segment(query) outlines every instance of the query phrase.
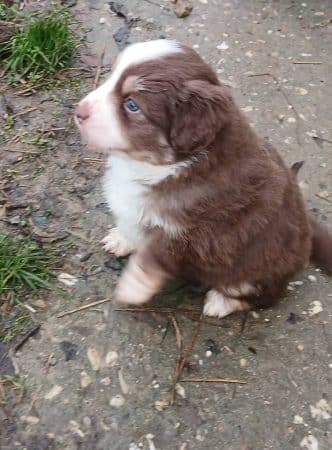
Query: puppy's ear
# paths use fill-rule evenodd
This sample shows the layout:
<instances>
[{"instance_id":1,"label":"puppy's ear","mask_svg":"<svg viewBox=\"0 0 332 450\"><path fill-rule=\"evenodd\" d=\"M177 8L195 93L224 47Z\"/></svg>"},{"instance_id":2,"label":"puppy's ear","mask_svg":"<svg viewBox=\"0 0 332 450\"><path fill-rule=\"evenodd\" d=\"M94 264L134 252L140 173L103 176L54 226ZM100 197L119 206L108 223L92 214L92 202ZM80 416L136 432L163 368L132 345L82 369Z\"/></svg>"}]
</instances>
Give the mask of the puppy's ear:
<instances>
[{"instance_id":1,"label":"puppy's ear","mask_svg":"<svg viewBox=\"0 0 332 450\"><path fill-rule=\"evenodd\" d=\"M172 147L180 153L188 154L195 150L203 149L213 142L217 134L227 123L230 119L230 113L233 103L231 95L227 87L219 85L215 85L203 80L192 80L184 84L184 89L178 93L177 100L173 108L173 115L172 126L170 132L170 139Z\"/></svg>"}]
</instances>

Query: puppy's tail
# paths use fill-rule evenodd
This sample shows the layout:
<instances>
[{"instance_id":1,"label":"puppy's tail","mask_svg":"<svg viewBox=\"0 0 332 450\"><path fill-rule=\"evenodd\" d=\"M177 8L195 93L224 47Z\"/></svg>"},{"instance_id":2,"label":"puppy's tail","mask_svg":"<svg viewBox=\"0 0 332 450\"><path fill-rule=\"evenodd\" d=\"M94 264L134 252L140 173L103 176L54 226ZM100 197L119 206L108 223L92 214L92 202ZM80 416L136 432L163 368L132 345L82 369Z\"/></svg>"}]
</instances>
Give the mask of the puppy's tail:
<instances>
[{"instance_id":1,"label":"puppy's tail","mask_svg":"<svg viewBox=\"0 0 332 450\"><path fill-rule=\"evenodd\" d=\"M318 223L314 218L310 218L310 223L312 230L312 241L311 260L319 266L323 270L328 274L332 275L332 236L327 229Z\"/></svg>"}]
</instances>

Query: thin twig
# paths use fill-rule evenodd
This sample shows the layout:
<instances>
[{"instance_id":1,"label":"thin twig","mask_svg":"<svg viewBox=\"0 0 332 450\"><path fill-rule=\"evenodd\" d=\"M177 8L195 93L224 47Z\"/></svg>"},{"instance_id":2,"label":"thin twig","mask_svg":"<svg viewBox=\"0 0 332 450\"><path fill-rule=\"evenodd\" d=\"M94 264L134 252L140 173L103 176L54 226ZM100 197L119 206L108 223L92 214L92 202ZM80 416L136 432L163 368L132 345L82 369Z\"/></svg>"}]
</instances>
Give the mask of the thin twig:
<instances>
[{"instance_id":1,"label":"thin twig","mask_svg":"<svg viewBox=\"0 0 332 450\"><path fill-rule=\"evenodd\" d=\"M322 200L323 200L331 204L332 204L332 200L328 198L318 195L320 194L315 194L315 196Z\"/></svg>"},{"instance_id":2,"label":"thin twig","mask_svg":"<svg viewBox=\"0 0 332 450\"><path fill-rule=\"evenodd\" d=\"M181 332L179 326L175 317L174 314L171 314L171 319L173 326L175 330L176 339L177 345L180 353L181 355L183 345L183 341Z\"/></svg>"},{"instance_id":3,"label":"thin twig","mask_svg":"<svg viewBox=\"0 0 332 450\"><path fill-rule=\"evenodd\" d=\"M99 82L99 79L100 77L103 64L104 57L106 48L106 44L105 44L100 57L100 62L97 68L93 84L93 90L95 90L96 89Z\"/></svg>"},{"instance_id":4,"label":"thin twig","mask_svg":"<svg viewBox=\"0 0 332 450\"><path fill-rule=\"evenodd\" d=\"M67 311L58 315L57 318L61 318L65 316L70 315L95 306L109 302L111 299L107 298L109 299L104 299L87 304L75 309Z\"/></svg>"},{"instance_id":5,"label":"thin twig","mask_svg":"<svg viewBox=\"0 0 332 450\"><path fill-rule=\"evenodd\" d=\"M181 382L189 382L206 383L214 383L243 384L247 384L247 382L245 381L234 379L227 379L215 377L199 377L195 378L186 378L181 380Z\"/></svg>"},{"instance_id":6,"label":"thin twig","mask_svg":"<svg viewBox=\"0 0 332 450\"><path fill-rule=\"evenodd\" d=\"M203 314L202 312L193 333L189 344L187 348L184 353L179 359L176 366L175 373L173 380L171 391L171 402L172 406L175 402L176 394L176 385L180 378L182 374L185 365L192 351L200 329L203 318Z\"/></svg>"},{"instance_id":7,"label":"thin twig","mask_svg":"<svg viewBox=\"0 0 332 450\"><path fill-rule=\"evenodd\" d=\"M39 330L41 326L41 324L37 324L37 325L27 332L14 347L14 352L18 351L25 343L30 337L36 334Z\"/></svg>"},{"instance_id":8,"label":"thin twig","mask_svg":"<svg viewBox=\"0 0 332 450\"><path fill-rule=\"evenodd\" d=\"M13 116L11 117L16 118L18 117L26 114L39 109L38 107L32 107L26 110L13 115Z\"/></svg>"},{"instance_id":9,"label":"thin twig","mask_svg":"<svg viewBox=\"0 0 332 450\"><path fill-rule=\"evenodd\" d=\"M122 308L114 309L114 311L125 312L130 312L151 313L157 313L168 314L181 313L185 313L197 315L201 315L201 311L197 309L172 308L144 307L140 307L138 308L134 307L132 308Z\"/></svg>"},{"instance_id":10,"label":"thin twig","mask_svg":"<svg viewBox=\"0 0 332 450\"><path fill-rule=\"evenodd\" d=\"M323 63L319 61L318 61L293 61L293 64L302 65L319 65Z\"/></svg>"}]
</instances>

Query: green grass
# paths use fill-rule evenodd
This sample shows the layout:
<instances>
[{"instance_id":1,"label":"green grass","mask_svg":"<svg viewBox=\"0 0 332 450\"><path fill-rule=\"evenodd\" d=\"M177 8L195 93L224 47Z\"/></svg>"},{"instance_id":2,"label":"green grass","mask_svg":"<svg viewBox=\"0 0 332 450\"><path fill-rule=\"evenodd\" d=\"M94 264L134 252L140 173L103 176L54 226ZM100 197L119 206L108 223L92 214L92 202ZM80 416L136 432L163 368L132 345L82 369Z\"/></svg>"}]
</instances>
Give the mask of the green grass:
<instances>
[{"instance_id":1,"label":"green grass","mask_svg":"<svg viewBox=\"0 0 332 450\"><path fill-rule=\"evenodd\" d=\"M18 15L18 10L16 6L10 6L12 7L7 6L4 4L0 3L0 20L9 21L11 21L15 19Z\"/></svg>"},{"instance_id":2,"label":"green grass","mask_svg":"<svg viewBox=\"0 0 332 450\"><path fill-rule=\"evenodd\" d=\"M6 56L4 63L6 70L17 78L26 78L32 81L38 81L42 78L59 70L70 66L75 52L75 41L71 34L69 26L69 16L65 9L61 8L56 10L47 17L40 17L35 19L31 19L27 26L22 30L13 35L4 49Z\"/></svg>"},{"instance_id":3,"label":"green grass","mask_svg":"<svg viewBox=\"0 0 332 450\"><path fill-rule=\"evenodd\" d=\"M9 343L15 339L19 335L23 333L27 325L30 321L28 315L20 310L16 309L8 316L0 317L0 342Z\"/></svg>"},{"instance_id":4,"label":"green grass","mask_svg":"<svg viewBox=\"0 0 332 450\"><path fill-rule=\"evenodd\" d=\"M54 275L51 268L55 263L55 258L51 253L39 248L38 245L29 239L19 239L8 234L0 234L0 304L5 301L11 305L20 304L28 294L35 293L40 289L52 289L51 279Z\"/></svg>"}]
</instances>

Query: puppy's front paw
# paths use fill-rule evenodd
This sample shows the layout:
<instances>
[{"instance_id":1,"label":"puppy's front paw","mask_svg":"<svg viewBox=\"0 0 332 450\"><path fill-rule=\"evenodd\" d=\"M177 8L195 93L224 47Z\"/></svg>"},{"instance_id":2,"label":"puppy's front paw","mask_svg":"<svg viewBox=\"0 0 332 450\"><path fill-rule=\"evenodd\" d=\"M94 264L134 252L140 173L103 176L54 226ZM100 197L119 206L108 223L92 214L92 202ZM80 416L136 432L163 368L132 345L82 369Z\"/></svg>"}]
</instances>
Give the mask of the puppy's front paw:
<instances>
[{"instance_id":1,"label":"puppy's front paw","mask_svg":"<svg viewBox=\"0 0 332 450\"><path fill-rule=\"evenodd\" d=\"M128 255L134 251L134 248L127 242L125 238L123 238L117 228L110 228L109 234L101 241L104 245L103 248L107 251L114 254L118 257L123 257Z\"/></svg>"},{"instance_id":2,"label":"puppy's front paw","mask_svg":"<svg viewBox=\"0 0 332 450\"><path fill-rule=\"evenodd\" d=\"M140 305L150 300L152 296L159 291L164 281L164 277L160 273L151 271L145 271L138 265L134 254L131 258L128 265L120 278L117 286L115 290L115 300L125 304Z\"/></svg>"}]
</instances>

